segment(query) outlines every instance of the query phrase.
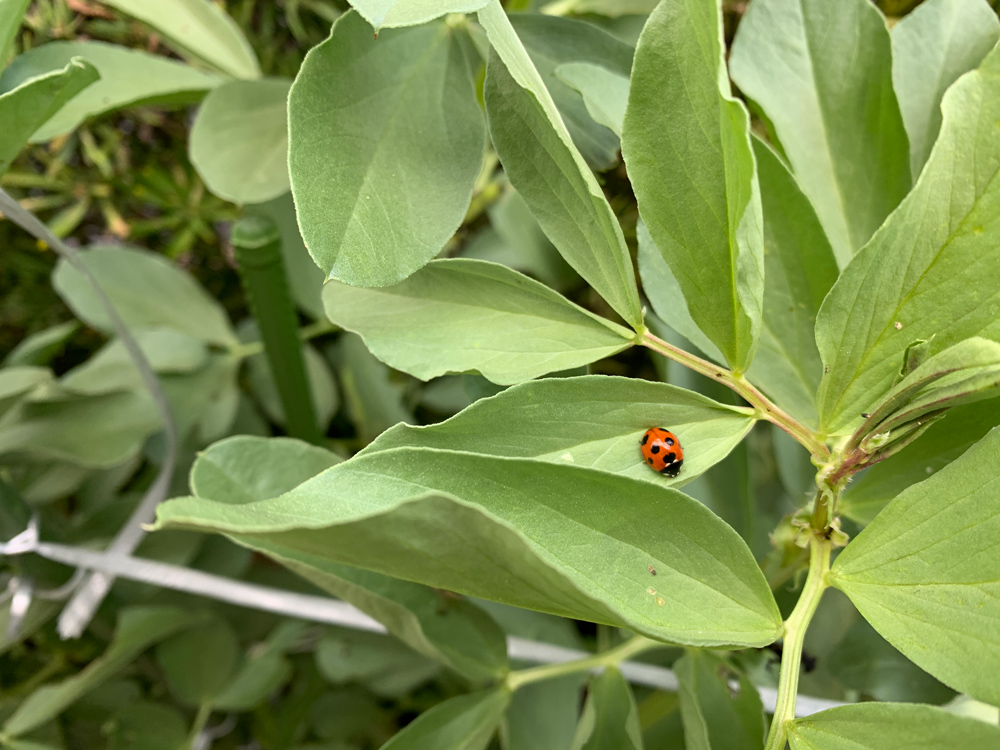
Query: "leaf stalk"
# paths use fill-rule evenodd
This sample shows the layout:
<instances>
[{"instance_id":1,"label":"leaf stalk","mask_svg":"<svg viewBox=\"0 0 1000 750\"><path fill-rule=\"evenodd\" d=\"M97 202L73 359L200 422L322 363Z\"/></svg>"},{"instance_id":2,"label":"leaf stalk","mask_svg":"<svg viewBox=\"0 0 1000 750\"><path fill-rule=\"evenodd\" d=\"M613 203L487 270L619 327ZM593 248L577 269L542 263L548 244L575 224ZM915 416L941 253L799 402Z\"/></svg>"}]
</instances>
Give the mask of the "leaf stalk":
<instances>
[{"instance_id":1,"label":"leaf stalk","mask_svg":"<svg viewBox=\"0 0 1000 750\"><path fill-rule=\"evenodd\" d=\"M513 671L506 676L506 687L513 692L528 684L586 671L591 671L609 667L614 667L634 656L657 647L665 647L669 645L649 639L643 636L635 636L617 647L587 658Z\"/></svg>"}]
</instances>

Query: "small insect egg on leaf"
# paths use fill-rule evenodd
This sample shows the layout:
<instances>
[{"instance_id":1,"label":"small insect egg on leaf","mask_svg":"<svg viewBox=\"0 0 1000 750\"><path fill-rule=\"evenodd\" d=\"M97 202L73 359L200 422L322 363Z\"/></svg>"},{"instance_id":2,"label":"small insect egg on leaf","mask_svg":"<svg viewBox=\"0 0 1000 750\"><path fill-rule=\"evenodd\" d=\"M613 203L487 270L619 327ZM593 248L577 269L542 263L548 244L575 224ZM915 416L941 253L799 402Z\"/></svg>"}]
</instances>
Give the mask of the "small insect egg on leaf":
<instances>
[{"instance_id":1,"label":"small insect egg on leaf","mask_svg":"<svg viewBox=\"0 0 1000 750\"><path fill-rule=\"evenodd\" d=\"M903 326L903 325L900 321L896 321L894 324L895 329L897 330L901 330Z\"/></svg>"}]
</instances>

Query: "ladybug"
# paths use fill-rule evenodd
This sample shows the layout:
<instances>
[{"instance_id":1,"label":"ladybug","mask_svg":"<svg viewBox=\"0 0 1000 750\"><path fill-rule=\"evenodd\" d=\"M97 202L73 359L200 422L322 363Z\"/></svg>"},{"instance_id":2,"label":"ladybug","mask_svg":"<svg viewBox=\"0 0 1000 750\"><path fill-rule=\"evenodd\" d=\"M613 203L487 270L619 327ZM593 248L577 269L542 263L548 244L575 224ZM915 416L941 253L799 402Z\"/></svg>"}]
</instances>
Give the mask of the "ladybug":
<instances>
[{"instance_id":1,"label":"ladybug","mask_svg":"<svg viewBox=\"0 0 1000 750\"><path fill-rule=\"evenodd\" d=\"M677 437L671 432L663 428L655 427L646 431L640 442L642 456L647 464L654 470L671 478L676 477L680 472L683 462L683 450Z\"/></svg>"}]
</instances>

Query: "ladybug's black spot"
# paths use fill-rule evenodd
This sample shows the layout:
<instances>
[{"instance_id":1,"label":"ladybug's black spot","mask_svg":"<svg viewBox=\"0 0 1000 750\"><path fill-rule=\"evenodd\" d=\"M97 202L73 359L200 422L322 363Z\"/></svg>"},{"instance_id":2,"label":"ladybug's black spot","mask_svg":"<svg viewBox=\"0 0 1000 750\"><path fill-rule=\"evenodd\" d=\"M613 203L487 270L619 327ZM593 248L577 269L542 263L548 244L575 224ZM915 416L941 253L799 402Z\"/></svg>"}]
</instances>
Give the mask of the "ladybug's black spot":
<instances>
[{"instance_id":1,"label":"ladybug's black spot","mask_svg":"<svg viewBox=\"0 0 1000 750\"><path fill-rule=\"evenodd\" d=\"M669 464L676 460L676 456L674 452L668 452L663 458L664 461Z\"/></svg>"},{"instance_id":2,"label":"ladybug's black spot","mask_svg":"<svg viewBox=\"0 0 1000 750\"><path fill-rule=\"evenodd\" d=\"M655 454L659 453L660 449L660 445L656 444L655 444L650 448L650 452L655 455Z\"/></svg>"},{"instance_id":3,"label":"ladybug's black spot","mask_svg":"<svg viewBox=\"0 0 1000 750\"><path fill-rule=\"evenodd\" d=\"M669 432L666 428L662 427L657 428L662 432Z\"/></svg>"},{"instance_id":4,"label":"ladybug's black spot","mask_svg":"<svg viewBox=\"0 0 1000 750\"><path fill-rule=\"evenodd\" d=\"M653 459L651 458L647 458L647 461L649 465L652 465L653 463Z\"/></svg>"},{"instance_id":5,"label":"ladybug's black spot","mask_svg":"<svg viewBox=\"0 0 1000 750\"><path fill-rule=\"evenodd\" d=\"M645 445L647 443L649 436L647 432L646 434L644 434L641 440L641 445Z\"/></svg>"},{"instance_id":6,"label":"ladybug's black spot","mask_svg":"<svg viewBox=\"0 0 1000 750\"><path fill-rule=\"evenodd\" d=\"M668 447L673 447L675 443L673 439L670 438L666 438L665 442Z\"/></svg>"},{"instance_id":7,"label":"ladybug's black spot","mask_svg":"<svg viewBox=\"0 0 1000 750\"><path fill-rule=\"evenodd\" d=\"M676 477L680 472L683 462L682 460L669 463L660 470L660 473L672 478Z\"/></svg>"}]
</instances>

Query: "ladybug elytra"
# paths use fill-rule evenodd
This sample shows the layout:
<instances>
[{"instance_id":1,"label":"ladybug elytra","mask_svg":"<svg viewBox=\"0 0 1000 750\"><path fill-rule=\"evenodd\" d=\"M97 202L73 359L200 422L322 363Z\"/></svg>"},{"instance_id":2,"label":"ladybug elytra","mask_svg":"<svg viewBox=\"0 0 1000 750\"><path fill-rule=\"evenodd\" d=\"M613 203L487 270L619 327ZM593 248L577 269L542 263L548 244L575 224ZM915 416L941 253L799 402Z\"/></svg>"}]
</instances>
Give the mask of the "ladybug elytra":
<instances>
[{"instance_id":1,"label":"ladybug elytra","mask_svg":"<svg viewBox=\"0 0 1000 750\"><path fill-rule=\"evenodd\" d=\"M648 466L654 470L671 478L677 477L682 467L684 454L680 442L672 432L660 427L654 427L646 431L640 442L642 456Z\"/></svg>"}]
</instances>

